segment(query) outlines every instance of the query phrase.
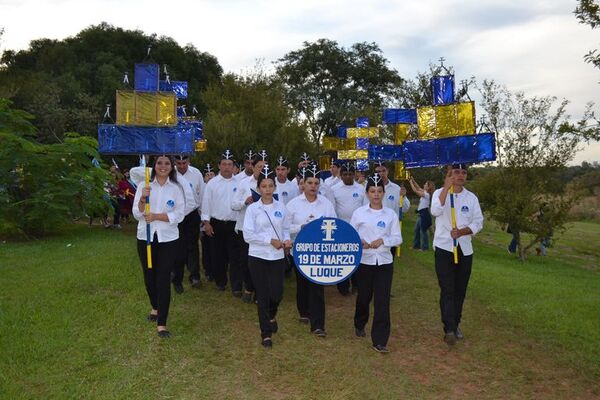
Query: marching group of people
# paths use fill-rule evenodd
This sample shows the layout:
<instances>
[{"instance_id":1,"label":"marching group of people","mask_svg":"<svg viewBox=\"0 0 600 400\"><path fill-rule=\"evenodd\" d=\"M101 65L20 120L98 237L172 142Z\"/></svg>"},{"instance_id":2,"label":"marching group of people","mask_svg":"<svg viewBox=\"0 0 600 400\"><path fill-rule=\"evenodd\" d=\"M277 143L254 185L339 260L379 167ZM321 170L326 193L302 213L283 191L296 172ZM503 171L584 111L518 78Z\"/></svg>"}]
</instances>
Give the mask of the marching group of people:
<instances>
[{"instance_id":1,"label":"marching group of people","mask_svg":"<svg viewBox=\"0 0 600 400\"><path fill-rule=\"evenodd\" d=\"M202 247L202 263L207 281L213 281L219 291L225 291L228 284L234 296L257 306L262 346L272 347L273 335L278 331L277 314L283 291L285 276L294 270L296 277L296 300L299 322L309 325L311 333L319 337L326 337L324 286L311 281L295 268L292 252L294 240L305 224L322 217L340 218L353 226L359 234L363 248L360 264L350 279L338 284L339 293L346 296L356 293L354 326L357 337L366 337L365 327L369 319L370 302L374 299L374 313L371 331L372 346L376 351L386 353L390 329L390 302L395 248L402 243L400 220L410 207L405 188L390 181L385 163L377 163L371 176L357 170L352 163L333 163L330 177L322 181L319 169L305 153L299 162L297 177L289 180L290 163L281 155L273 162L268 161L266 151L246 153L242 172L235 173L234 155L226 149L216 168L208 163L202 172L191 165L187 156L159 156L153 160L149 185L145 184L145 168L132 168L130 174L137 187L132 206L134 217L139 221L137 233L138 251L151 308L148 320L156 323L159 337L170 337L167 324L172 285L177 293L183 293L184 270L187 265L191 287L201 287L199 240ZM472 263L471 236L482 229L483 219L477 197L465 188L466 165L448 166L443 188L434 191L434 184L428 180L422 189L412 178L409 184L420 199L413 248L427 250L429 245L428 231L432 225L432 214L436 219L434 240L436 271L441 291L440 304L445 341L450 345L463 338L459 325ZM151 265L147 258L147 239L151 242Z\"/></svg>"}]
</instances>

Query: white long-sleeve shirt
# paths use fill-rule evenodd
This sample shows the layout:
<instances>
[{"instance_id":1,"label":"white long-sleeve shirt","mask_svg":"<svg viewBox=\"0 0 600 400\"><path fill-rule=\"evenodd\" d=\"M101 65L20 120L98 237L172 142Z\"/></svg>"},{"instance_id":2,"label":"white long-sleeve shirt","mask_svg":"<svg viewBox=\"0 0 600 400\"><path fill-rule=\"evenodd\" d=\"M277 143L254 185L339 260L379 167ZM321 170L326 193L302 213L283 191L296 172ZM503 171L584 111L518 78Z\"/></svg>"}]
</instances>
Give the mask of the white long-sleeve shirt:
<instances>
[{"instance_id":1,"label":"white long-sleeve shirt","mask_svg":"<svg viewBox=\"0 0 600 400\"><path fill-rule=\"evenodd\" d=\"M383 203L384 207L391 208L396 214L399 218L400 206L400 186L391 181L388 181L388 184L384 186L384 196ZM404 199L402 207L402 212L403 214L407 213L410 207L410 202L407 196L404 196ZM366 194L363 205L367 205L369 202L368 196Z\"/></svg>"},{"instance_id":2,"label":"white long-sleeve shirt","mask_svg":"<svg viewBox=\"0 0 600 400\"><path fill-rule=\"evenodd\" d=\"M276 181L276 188L275 193L277 193L280 201L287 205L288 202L300 194L298 186L296 180L291 181L286 179L284 183L279 182L279 180Z\"/></svg>"},{"instance_id":3,"label":"white long-sleeve shirt","mask_svg":"<svg viewBox=\"0 0 600 400\"><path fill-rule=\"evenodd\" d=\"M483 216L477 196L465 188L459 193L454 193L454 201L457 229L468 227L472 230L472 235L466 235L462 236L457 239L459 245L464 255L469 255L473 254L473 249L471 241L471 236L479 232L483 227ZM444 205L442 207L440 200L442 188L435 191L432 197L431 210L431 214L436 217L435 224L435 232L433 242L433 246L451 252L453 251L453 240L451 236L452 225L451 220L451 208L450 193L447 194Z\"/></svg>"},{"instance_id":4,"label":"white long-sleeve shirt","mask_svg":"<svg viewBox=\"0 0 600 400\"><path fill-rule=\"evenodd\" d=\"M393 263L393 257L391 253L391 247L397 246L402 243L402 238L398 216L389 208L383 207L379 210L372 209L369 205L363 205L354 212L350 223L357 231L361 239L368 243L371 243L376 240L383 239L383 244L376 249L370 248L367 249L363 248L361 260L361 264L372 265L383 265Z\"/></svg>"},{"instance_id":5,"label":"white long-sleeve shirt","mask_svg":"<svg viewBox=\"0 0 600 400\"><path fill-rule=\"evenodd\" d=\"M190 165L187 170L185 174L180 174L177 176L183 176L188 182L193 194L196 205L199 209L200 205L201 207L203 191L206 184L205 183L201 171L194 167Z\"/></svg>"},{"instance_id":6,"label":"white long-sleeve shirt","mask_svg":"<svg viewBox=\"0 0 600 400\"><path fill-rule=\"evenodd\" d=\"M330 188L330 194L328 198L331 200L337 215L341 219L349 223L355 210L362 206L365 198L365 188L361 185L355 182L351 185L347 185L342 181Z\"/></svg>"},{"instance_id":7,"label":"white long-sleeve shirt","mask_svg":"<svg viewBox=\"0 0 600 400\"><path fill-rule=\"evenodd\" d=\"M232 210L238 211L237 222L236 220L235 230L239 232L243 229L244 219L248 205L245 202L248 197L252 195L251 189L257 192L257 180L252 174L251 176L238 181L238 187L236 192L232 199L231 206Z\"/></svg>"},{"instance_id":8,"label":"white long-sleeve shirt","mask_svg":"<svg viewBox=\"0 0 600 400\"><path fill-rule=\"evenodd\" d=\"M213 218L223 221L237 221L238 211L232 210L231 205L234 196L237 191L237 186L238 182L232 177L227 179L220 175L217 175L206 184L203 197L201 209L202 221L209 221Z\"/></svg>"},{"instance_id":9,"label":"white long-sleeve shirt","mask_svg":"<svg viewBox=\"0 0 600 400\"><path fill-rule=\"evenodd\" d=\"M323 196L317 195L315 201L311 202L308 201L304 193L302 193L288 203L286 207L290 215L290 233L293 241L302 227L302 226L316 219L323 217L329 217L336 218L337 215L333 206L329 200Z\"/></svg>"},{"instance_id":10,"label":"white long-sleeve shirt","mask_svg":"<svg viewBox=\"0 0 600 400\"><path fill-rule=\"evenodd\" d=\"M184 192L184 198L185 202L184 213L187 216L191 212L198 208L200 204L196 202L196 199L192 187L186 178L181 174L177 171L177 181L181 186ZM145 168L141 166L130 168L130 175L131 179L139 185L143 185L145 181ZM149 171L152 172L152 169Z\"/></svg>"},{"instance_id":11,"label":"white long-sleeve shirt","mask_svg":"<svg viewBox=\"0 0 600 400\"><path fill-rule=\"evenodd\" d=\"M288 211L283 203L275 200L270 204L263 204L262 199L249 205L246 210L243 226L244 239L249 245L248 255L266 260L278 260L284 258L284 250L273 247L270 240L274 239L283 241L290 240L290 219Z\"/></svg>"},{"instance_id":12,"label":"white long-sleeve shirt","mask_svg":"<svg viewBox=\"0 0 600 400\"><path fill-rule=\"evenodd\" d=\"M150 223L151 241L156 233L159 242L168 242L176 240L179 238L178 224L183 220L185 216L184 212L185 206L184 194L181 186L167 178L165 184L161 186L156 179L150 182L151 191L149 196L150 202L150 212L155 214L166 213L170 222L158 221L154 221ZM139 211L139 202L146 182L141 182L138 186L134 199L132 212L134 216L138 221L137 234L137 239L142 240L147 240L147 225L144 217L144 213Z\"/></svg>"}]
</instances>

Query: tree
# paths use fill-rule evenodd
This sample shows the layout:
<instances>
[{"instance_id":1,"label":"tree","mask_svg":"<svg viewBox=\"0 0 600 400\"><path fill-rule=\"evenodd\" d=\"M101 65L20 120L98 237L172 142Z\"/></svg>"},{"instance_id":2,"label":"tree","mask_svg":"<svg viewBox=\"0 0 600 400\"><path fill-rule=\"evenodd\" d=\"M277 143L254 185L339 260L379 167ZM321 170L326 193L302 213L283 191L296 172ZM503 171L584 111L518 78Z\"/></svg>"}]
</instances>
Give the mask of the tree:
<instances>
[{"instance_id":1,"label":"tree","mask_svg":"<svg viewBox=\"0 0 600 400\"><path fill-rule=\"evenodd\" d=\"M260 67L246 76L227 74L221 82L211 84L201 97L209 109L204 126L205 135L208 141L208 151L200 156L206 161L215 162L226 148L232 149L238 160L242 159L244 152L251 148L255 151L266 149L270 155L271 162L279 155L290 157L290 161L302 153L311 149L308 147L305 127L297 121L293 113L284 102L284 93L280 83L275 77L266 75Z\"/></svg>"},{"instance_id":2,"label":"tree","mask_svg":"<svg viewBox=\"0 0 600 400\"><path fill-rule=\"evenodd\" d=\"M313 43L305 42L303 48L288 53L276 62L276 71L283 84L286 101L297 114L299 118L306 121L311 141L318 147L323 135L335 133L338 125L344 122L350 122L353 118L364 115L379 116L384 103L402 81L395 70L388 67L389 61L383 57L381 49L374 43L355 43L349 49L339 46L337 42L326 39L320 39Z\"/></svg>"},{"instance_id":3,"label":"tree","mask_svg":"<svg viewBox=\"0 0 600 400\"><path fill-rule=\"evenodd\" d=\"M96 139L71 133L66 135L63 143L53 144L42 144L31 140L30 134L36 130L29 121L34 117L24 112L11 109L9 101L0 98L0 168L3 172L0 176L0 237L21 238L39 237L57 230L72 218L95 213L103 215L107 212L108 204L104 199L104 184L110 177L106 170L94 167L91 161L94 157L99 158Z\"/></svg>"},{"instance_id":4,"label":"tree","mask_svg":"<svg viewBox=\"0 0 600 400\"><path fill-rule=\"evenodd\" d=\"M600 5L594 0L579 0L579 3L574 12L580 23L589 25L593 29L594 29L600 26ZM584 56L584 60L598 68L600 68L600 54L597 48L589 52Z\"/></svg>"},{"instance_id":5,"label":"tree","mask_svg":"<svg viewBox=\"0 0 600 400\"><path fill-rule=\"evenodd\" d=\"M521 259L525 258L526 252L542 239L563 228L567 218L569 210L577 198L577 191L569 188L566 181L559 178L567 165L581 148L581 144L600 139L600 129L590 103L579 121L572 123L566 112L568 101L564 100L557 106L555 97L527 97L521 92L513 93L492 81L484 81L479 87L482 97L480 105L487 114L487 126L497 134L497 158L498 167L486 174L484 179L477 180L474 184L484 208L495 220L509 225L514 232L533 234L533 239L527 243L519 243L519 252Z\"/></svg>"},{"instance_id":6,"label":"tree","mask_svg":"<svg viewBox=\"0 0 600 400\"><path fill-rule=\"evenodd\" d=\"M180 46L170 37L147 35L138 30L126 30L102 23L83 30L73 37L62 40L39 39L31 42L28 49L20 51L5 50L0 60L0 95L13 101L16 108L25 110L36 116L35 124L39 141L46 143L60 142L66 132L76 131L84 135L95 137L97 133L96 126L103 114L106 104L112 104L114 110L115 90L123 87L122 83L124 72L129 72L130 81L133 86L133 68L135 63L144 61L148 44L153 46L150 59L167 66L171 79L188 81L189 98L186 103L196 105L201 114L207 114L199 93L212 82L221 78L222 69L215 57L207 53L201 52L192 45Z\"/></svg>"}]
</instances>

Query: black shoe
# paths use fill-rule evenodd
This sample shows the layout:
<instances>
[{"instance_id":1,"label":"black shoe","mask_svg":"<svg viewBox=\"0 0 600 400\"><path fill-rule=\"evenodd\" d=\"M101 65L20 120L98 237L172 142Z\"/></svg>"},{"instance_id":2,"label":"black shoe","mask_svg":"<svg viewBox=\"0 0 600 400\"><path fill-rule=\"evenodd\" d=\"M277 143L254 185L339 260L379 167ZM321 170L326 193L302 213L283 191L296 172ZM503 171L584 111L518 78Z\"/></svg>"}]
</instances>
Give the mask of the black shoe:
<instances>
[{"instance_id":1,"label":"black shoe","mask_svg":"<svg viewBox=\"0 0 600 400\"><path fill-rule=\"evenodd\" d=\"M158 315L154 314L149 314L147 317L147 321L152 322L156 322L158 318Z\"/></svg>"},{"instance_id":2,"label":"black shoe","mask_svg":"<svg viewBox=\"0 0 600 400\"><path fill-rule=\"evenodd\" d=\"M225 291L226 287L224 286L217 285L217 290L220 291Z\"/></svg>"},{"instance_id":3,"label":"black shoe","mask_svg":"<svg viewBox=\"0 0 600 400\"><path fill-rule=\"evenodd\" d=\"M461 330L457 327L455 333L456 339L459 340L463 340L464 338L464 336Z\"/></svg>"},{"instance_id":4,"label":"black shoe","mask_svg":"<svg viewBox=\"0 0 600 400\"><path fill-rule=\"evenodd\" d=\"M364 328L355 328L355 333L357 337L364 337L366 336L366 332L365 332Z\"/></svg>"},{"instance_id":5,"label":"black shoe","mask_svg":"<svg viewBox=\"0 0 600 400\"><path fill-rule=\"evenodd\" d=\"M268 348L272 348L272 339L269 337L267 338L262 339L261 343L263 347Z\"/></svg>"},{"instance_id":6,"label":"black shoe","mask_svg":"<svg viewBox=\"0 0 600 400\"><path fill-rule=\"evenodd\" d=\"M242 301L247 304L251 304L253 303L252 298L252 292L250 292L244 291L243 295L242 296Z\"/></svg>"},{"instance_id":7,"label":"black shoe","mask_svg":"<svg viewBox=\"0 0 600 400\"><path fill-rule=\"evenodd\" d=\"M201 288L201 281L198 279L192 279L190 282L192 288L198 289Z\"/></svg>"},{"instance_id":8,"label":"black shoe","mask_svg":"<svg viewBox=\"0 0 600 400\"><path fill-rule=\"evenodd\" d=\"M446 332L444 336L444 341L450 346L452 346L456 344L457 337L456 336L454 332Z\"/></svg>"},{"instance_id":9,"label":"black shoe","mask_svg":"<svg viewBox=\"0 0 600 400\"><path fill-rule=\"evenodd\" d=\"M271 320L273 321L269 321L271 326L271 332L273 333L277 333L278 329L278 324L276 320Z\"/></svg>"},{"instance_id":10,"label":"black shoe","mask_svg":"<svg viewBox=\"0 0 600 400\"><path fill-rule=\"evenodd\" d=\"M315 329L315 330L311 332L318 337L319 337L323 338L327 336L327 333L322 329Z\"/></svg>"},{"instance_id":11,"label":"black shoe","mask_svg":"<svg viewBox=\"0 0 600 400\"><path fill-rule=\"evenodd\" d=\"M173 283L174 289L177 294L182 294L184 292L184 288L183 288L182 284L179 284Z\"/></svg>"},{"instance_id":12,"label":"black shoe","mask_svg":"<svg viewBox=\"0 0 600 400\"><path fill-rule=\"evenodd\" d=\"M240 291L232 291L232 295L237 298L241 298L242 296L242 292Z\"/></svg>"},{"instance_id":13,"label":"black shoe","mask_svg":"<svg viewBox=\"0 0 600 400\"><path fill-rule=\"evenodd\" d=\"M171 336L170 332L167 330L160 330L162 331L158 331L158 336L163 339L168 338Z\"/></svg>"},{"instance_id":14,"label":"black shoe","mask_svg":"<svg viewBox=\"0 0 600 400\"><path fill-rule=\"evenodd\" d=\"M308 324L310 321L311 320L307 317L299 317L299 322L304 324Z\"/></svg>"},{"instance_id":15,"label":"black shoe","mask_svg":"<svg viewBox=\"0 0 600 400\"><path fill-rule=\"evenodd\" d=\"M373 349L378 352L381 353L389 353L389 349L386 347L382 345L373 345Z\"/></svg>"}]
</instances>

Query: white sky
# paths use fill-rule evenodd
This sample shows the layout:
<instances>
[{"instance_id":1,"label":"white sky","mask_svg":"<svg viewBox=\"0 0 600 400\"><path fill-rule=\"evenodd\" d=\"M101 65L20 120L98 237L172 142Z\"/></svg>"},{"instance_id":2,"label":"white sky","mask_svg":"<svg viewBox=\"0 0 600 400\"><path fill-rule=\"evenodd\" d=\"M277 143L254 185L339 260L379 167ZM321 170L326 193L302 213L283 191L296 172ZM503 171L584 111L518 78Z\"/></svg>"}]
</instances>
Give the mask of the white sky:
<instances>
[{"instance_id":1,"label":"white sky","mask_svg":"<svg viewBox=\"0 0 600 400\"><path fill-rule=\"evenodd\" d=\"M512 90L523 90L528 95L550 95L571 100L569 112L574 118L580 116L587 102L593 100L600 115L600 71L582 60L589 49L600 48L600 29L593 31L589 26L579 24L572 13L576 5L574 0L465 0L373 1L305 0L299 1L181 0L172 2L148 0L52 0L44 1L22 0L0 0L0 27L6 28L0 49L25 49L32 39L45 38L62 39L76 34L84 28L104 21L116 26L173 37L181 46L189 43L216 56L225 71L239 73L253 67L257 59L264 59L267 64L302 46L302 42L328 38L344 46L363 41L377 42L392 65L403 77L412 78L417 72L426 70L430 61L435 62L441 55L447 59L446 64L454 66L457 80L474 76L478 79L494 79ZM595 143L579 153L575 161L600 161L600 143Z\"/></svg>"}]
</instances>

